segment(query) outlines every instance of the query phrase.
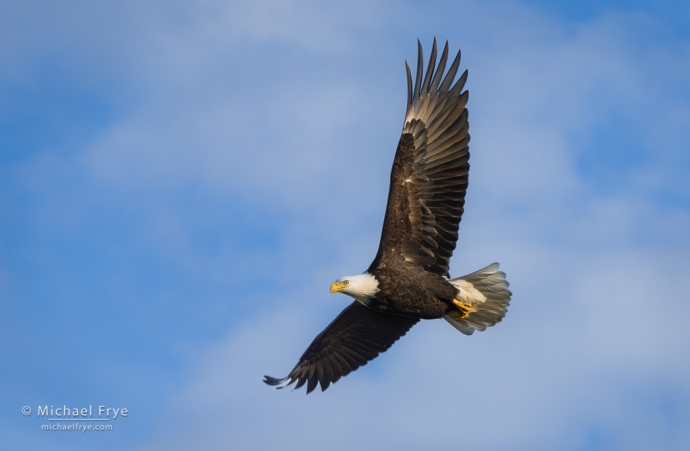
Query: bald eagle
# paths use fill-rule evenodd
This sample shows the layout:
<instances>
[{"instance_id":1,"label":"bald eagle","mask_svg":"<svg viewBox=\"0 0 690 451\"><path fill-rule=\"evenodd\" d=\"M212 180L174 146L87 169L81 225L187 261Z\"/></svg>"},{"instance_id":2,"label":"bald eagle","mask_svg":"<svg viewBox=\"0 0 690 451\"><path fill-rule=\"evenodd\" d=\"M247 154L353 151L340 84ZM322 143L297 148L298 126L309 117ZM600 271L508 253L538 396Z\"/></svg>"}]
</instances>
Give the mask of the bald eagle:
<instances>
[{"instance_id":1,"label":"bald eagle","mask_svg":"<svg viewBox=\"0 0 690 451\"><path fill-rule=\"evenodd\" d=\"M340 278L330 286L330 293L341 292L355 299L313 340L291 372L282 380L265 375L264 383L281 388L297 382L295 389L307 384L307 395L320 384L323 392L331 384L383 353L421 319L444 319L466 336L496 324L505 316L511 296L505 276L497 262L468 275L451 279L449 275L449 261L456 246L469 173L468 91L461 92L467 79L467 69L454 83L460 62L460 50L443 78L448 56L447 41L437 67L437 47L434 39L429 65L424 75L422 47L418 40L418 60L414 86L407 61L407 110L392 169L389 193L378 252L368 269L362 274Z\"/></svg>"}]
</instances>

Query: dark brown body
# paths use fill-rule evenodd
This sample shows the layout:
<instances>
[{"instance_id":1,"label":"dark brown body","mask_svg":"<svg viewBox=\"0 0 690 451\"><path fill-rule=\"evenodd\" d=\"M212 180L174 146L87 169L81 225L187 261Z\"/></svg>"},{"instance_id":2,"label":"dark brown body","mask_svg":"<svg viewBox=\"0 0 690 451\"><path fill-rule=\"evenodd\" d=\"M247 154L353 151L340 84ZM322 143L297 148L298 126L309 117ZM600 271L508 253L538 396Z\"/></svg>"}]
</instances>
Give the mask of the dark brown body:
<instances>
[{"instance_id":1,"label":"dark brown body","mask_svg":"<svg viewBox=\"0 0 690 451\"><path fill-rule=\"evenodd\" d=\"M371 272L379 282L379 291L368 307L379 312L425 319L433 319L440 318L447 314L457 293L457 289L446 280L443 276L420 269L413 265L402 264L402 268L398 267L375 270Z\"/></svg>"}]
</instances>

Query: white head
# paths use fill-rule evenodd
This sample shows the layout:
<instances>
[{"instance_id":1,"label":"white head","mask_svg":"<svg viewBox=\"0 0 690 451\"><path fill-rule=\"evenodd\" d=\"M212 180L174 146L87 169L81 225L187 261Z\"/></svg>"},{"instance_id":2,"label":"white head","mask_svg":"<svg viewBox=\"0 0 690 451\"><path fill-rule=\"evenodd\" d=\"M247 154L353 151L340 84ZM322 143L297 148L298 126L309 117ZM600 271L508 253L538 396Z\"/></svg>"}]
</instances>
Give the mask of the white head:
<instances>
[{"instance_id":1,"label":"white head","mask_svg":"<svg viewBox=\"0 0 690 451\"><path fill-rule=\"evenodd\" d=\"M372 274L364 273L359 275L342 277L332 284L330 288L331 294L338 292L341 292L350 296L366 306L379 290L378 286L379 284L377 279Z\"/></svg>"}]
</instances>

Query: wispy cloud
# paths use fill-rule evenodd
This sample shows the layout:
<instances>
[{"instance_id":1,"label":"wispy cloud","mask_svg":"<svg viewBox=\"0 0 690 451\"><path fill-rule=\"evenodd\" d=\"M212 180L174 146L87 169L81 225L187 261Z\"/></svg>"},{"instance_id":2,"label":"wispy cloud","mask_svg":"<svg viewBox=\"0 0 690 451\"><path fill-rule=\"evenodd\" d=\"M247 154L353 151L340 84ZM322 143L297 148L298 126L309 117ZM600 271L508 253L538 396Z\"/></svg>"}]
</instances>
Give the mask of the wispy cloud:
<instances>
[{"instance_id":1,"label":"wispy cloud","mask_svg":"<svg viewBox=\"0 0 690 451\"><path fill-rule=\"evenodd\" d=\"M0 99L14 87L41 84L40 65L54 69L79 93L95 94L109 114L79 137L56 135L59 142L41 142L2 167L0 291L4 330L29 332L2 354L13 365L39 374L58 364L52 385L36 386L11 369L3 373L23 396L77 399L85 393L140 400L132 408L147 415L114 442L77 442L111 449L268 448L287 447L346 449L601 449L686 449L690 437L683 427L690 416L689 336L683 322L689 312L683 281L689 267L688 169L690 44L642 8L625 12L604 8L590 19L570 23L519 2L426 3L209 2L126 2L99 8L86 1L59 5L25 2L0 7L0 57ZM366 268L377 247L393 154L406 99L402 58L414 63L418 35L427 50L433 34L463 49L463 67L469 67L472 168L468 198L452 273L461 275L498 259L508 274L515 297L504 323L467 339L443 322L424 322L377 360L320 394L277 392L260 383L262 374L282 375L290 369L307 344L348 301L325 295L330 281ZM76 348L46 359L39 351L56 320ZM12 413L2 414L17 430L10 443L37 440ZM124 382L116 389L98 379L110 382L117 367ZM68 449L76 444L60 437L49 443ZM95 344L75 339L86 333L101 337ZM15 403L23 402L16 393L3 392Z\"/></svg>"}]
</instances>

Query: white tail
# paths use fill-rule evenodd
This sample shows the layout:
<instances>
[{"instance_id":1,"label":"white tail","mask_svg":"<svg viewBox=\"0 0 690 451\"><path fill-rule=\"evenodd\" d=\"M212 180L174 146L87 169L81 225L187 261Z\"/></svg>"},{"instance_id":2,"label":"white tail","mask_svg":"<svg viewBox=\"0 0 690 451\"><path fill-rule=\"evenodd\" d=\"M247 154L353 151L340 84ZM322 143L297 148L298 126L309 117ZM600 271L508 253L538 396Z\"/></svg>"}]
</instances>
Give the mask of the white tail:
<instances>
[{"instance_id":1,"label":"white tail","mask_svg":"<svg viewBox=\"0 0 690 451\"><path fill-rule=\"evenodd\" d=\"M459 291L458 300L471 306L470 314L453 316L449 315L443 316L447 321L462 333L470 335L476 330L481 331L500 322L506 313L512 294L508 288L509 284L506 280L505 272L499 271L499 263L492 263L491 265L470 274L457 278L449 280Z\"/></svg>"}]
</instances>

